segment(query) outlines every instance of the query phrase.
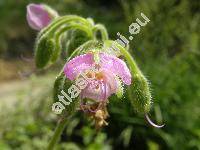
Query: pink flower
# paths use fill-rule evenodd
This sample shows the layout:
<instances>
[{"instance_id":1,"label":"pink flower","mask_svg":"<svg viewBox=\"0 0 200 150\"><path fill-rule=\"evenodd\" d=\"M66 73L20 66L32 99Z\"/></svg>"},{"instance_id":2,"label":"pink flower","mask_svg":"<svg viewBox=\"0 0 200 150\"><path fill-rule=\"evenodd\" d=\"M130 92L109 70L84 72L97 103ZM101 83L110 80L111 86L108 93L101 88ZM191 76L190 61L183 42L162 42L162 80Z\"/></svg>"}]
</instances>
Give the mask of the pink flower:
<instances>
[{"instance_id":1,"label":"pink flower","mask_svg":"<svg viewBox=\"0 0 200 150\"><path fill-rule=\"evenodd\" d=\"M47 26L52 20L54 18L58 16L57 12L56 12L49 7L45 5L41 4L29 4L27 7L27 20L30 27L34 29L39 31L40 30Z\"/></svg>"},{"instance_id":2,"label":"pink flower","mask_svg":"<svg viewBox=\"0 0 200 150\"><path fill-rule=\"evenodd\" d=\"M71 80L75 80L81 73L84 73L87 77L93 79L88 81L88 84L85 89L82 90L80 95L82 99L87 98L92 99L98 101L103 101L107 100L110 95L116 93L118 86L118 77L127 85L131 85L131 74L129 70L124 61L123 61L115 56L106 54L106 53L98 53L99 59L97 63L94 59L94 54L90 53L82 55L81 55L74 58L68 62L66 64L64 68L64 72L67 78Z\"/></svg>"}]
</instances>

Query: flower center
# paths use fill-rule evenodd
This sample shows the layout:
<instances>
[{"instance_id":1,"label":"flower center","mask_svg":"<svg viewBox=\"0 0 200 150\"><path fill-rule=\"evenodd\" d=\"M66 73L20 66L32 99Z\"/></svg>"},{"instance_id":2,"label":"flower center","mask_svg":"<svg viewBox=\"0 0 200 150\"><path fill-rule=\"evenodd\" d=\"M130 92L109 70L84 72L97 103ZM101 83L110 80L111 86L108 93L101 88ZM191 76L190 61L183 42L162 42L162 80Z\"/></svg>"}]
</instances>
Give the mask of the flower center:
<instances>
[{"instance_id":1,"label":"flower center","mask_svg":"<svg viewBox=\"0 0 200 150\"><path fill-rule=\"evenodd\" d=\"M104 78L104 74L102 72L98 72L90 71L86 73L86 76L89 78L98 80L102 81Z\"/></svg>"},{"instance_id":2,"label":"flower center","mask_svg":"<svg viewBox=\"0 0 200 150\"><path fill-rule=\"evenodd\" d=\"M97 72L99 73L95 73L95 76L97 80L103 80L104 77L102 72Z\"/></svg>"}]
</instances>

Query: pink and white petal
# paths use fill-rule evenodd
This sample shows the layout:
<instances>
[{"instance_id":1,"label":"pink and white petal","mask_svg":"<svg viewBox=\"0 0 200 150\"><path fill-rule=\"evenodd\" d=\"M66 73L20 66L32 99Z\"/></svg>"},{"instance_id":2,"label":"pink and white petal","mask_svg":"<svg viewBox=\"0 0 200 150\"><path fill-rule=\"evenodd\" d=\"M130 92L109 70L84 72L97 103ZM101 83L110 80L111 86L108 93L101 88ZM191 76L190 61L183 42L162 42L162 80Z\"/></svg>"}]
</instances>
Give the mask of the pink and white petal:
<instances>
[{"instance_id":1,"label":"pink and white petal","mask_svg":"<svg viewBox=\"0 0 200 150\"><path fill-rule=\"evenodd\" d=\"M118 75L125 84L130 85L131 83L131 74L128 67L127 66L125 62L118 58L112 55L109 55L104 53L100 53L100 65L102 69L106 69L109 70L116 75Z\"/></svg>"},{"instance_id":2,"label":"pink and white petal","mask_svg":"<svg viewBox=\"0 0 200 150\"><path fill-rule=\"evenodd\" d=\"M86 98L92 99L98 101L102 99L101 95L102 91L102 89L100 85L98 83L99 87L97 90L92 83L89 83L87 87L86 88L82 90L81 94L83 99Z\"/></svg>"},{"instance_id":3,"label":"pink and white petal","mask_svg":"<svg viewBox=\"0 0 200 150\"><path fill-rule=\"evenodd\" d=\"M110 91L111 93L115 93L117 89L118 86L117 83L115 76L111 71L104 69L100 71L102 72L104 76L104 80L108 85L110 87Z\"/></svg>"},{"instance_id":4,"label":"pink and white petal","mask_svg":"<svg viewBox=\"0 0 200 150\"><path fill-rule=\"evenodd\" d=\"M74 58L65 64L64 71L65 74L67 78L71 79L69 80L74 80L78 75L86 70L90 69L93 65L94 63L93 54L88 53L88 54L81 55Z\"/></svg>"},{"instance_id":5,"label":"pink and white petal","mask_svg":"<svg viewBox=\"0 0 200 150\"><path fill-rule=\"evenodd\" d=\"M36 30L40 30L45 27L50 23L52 19L47 11L44 7L43 5L37 4L29 4L27 7L27 20L30 27Z\"/></svg>"},{"instance_id":6,"label":"pink and white petal","mask_svg":"<svg viewBox=\"0 0 200 150\"><path fill-rule=\"evenodd\" d=\"M84 98L88 98L98 101L103 101L107 100L110 95L112 94L110 88L107 84L108 83L103 82L99 82L101 83L98 83L98 88L96 88L95 89L94 84L90 83L88 85L85 89L83 89L81 93L83 99Z\"/></svg>"}]
</instances>

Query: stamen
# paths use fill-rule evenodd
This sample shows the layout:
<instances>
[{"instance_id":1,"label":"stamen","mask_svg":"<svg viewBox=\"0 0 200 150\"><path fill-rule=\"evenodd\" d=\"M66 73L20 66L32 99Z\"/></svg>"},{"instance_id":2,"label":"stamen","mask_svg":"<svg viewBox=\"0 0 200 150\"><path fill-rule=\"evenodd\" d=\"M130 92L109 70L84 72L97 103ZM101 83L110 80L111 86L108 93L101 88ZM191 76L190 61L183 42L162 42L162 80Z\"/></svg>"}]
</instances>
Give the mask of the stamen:
<instances>
[{"instance_id":1,"label":"stamen","mask_svg":"<svg viewBox=\"0 0 200 150\"><path fill-rule=\"evenodd\" d=\"M98 107L97 105L96 109L92 110L90 107L92 106L88 104L87 106L87 104L83 104L83 102L82 93L80 96L80 109L84 111L86 114L86 112L90 112L94 113L100 109L101 103L98 103Z\"/></svg>"},{"instance_id":2,"label":"stamen","mask_svg":"<svg viewBox=\"0 0 200 150\"><path fill-rule=\"evenodd\" d=\"M95 85L97 86L94 88L99 89L99 85Z\"/></svg>"},{"instance_id":3,"label":"stamen","mask_svg":"<svg viewBox=\"0 0 200 150\"><path fill-rule=\"evenodd\" d=\"M101 103L98 103L98 105L96 109L94 110L92 110L89 106L89 111L94 113L98 111L100 109Z\"/></svg>"},{"instance_id":4,"label":"stamen","mask_svg":"<svg viewBox=\"0 0 200 150\"><path fill-rule=\"evenodd\" d=\"M102 80L104 77L102 73L100 72L95 74L97 80Z\"/></svg>"},{"instance_id":5,"label":"stamen","mask_svg":"<svg viewBox=\"0 0 200 150\"><path fill-rule=\"evenodd\" d=\"M88 78L92 78L93 76L92 72L88 72L86 75Z\"/></svg>"}]
</instances>

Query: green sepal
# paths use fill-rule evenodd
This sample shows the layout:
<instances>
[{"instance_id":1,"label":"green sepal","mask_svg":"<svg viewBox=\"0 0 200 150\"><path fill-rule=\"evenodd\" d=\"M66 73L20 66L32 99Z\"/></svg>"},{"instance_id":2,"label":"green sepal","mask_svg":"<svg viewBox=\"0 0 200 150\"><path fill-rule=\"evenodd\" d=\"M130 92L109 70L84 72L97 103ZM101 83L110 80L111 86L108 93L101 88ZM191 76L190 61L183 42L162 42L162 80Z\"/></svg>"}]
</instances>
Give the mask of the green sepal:
<instances>
[{"instance_id":1,"label":"green sepal","mask_svg":"<svg viewBox=\"0 0 200 150\"><path fill-rule=\"evenodd\" d=\"M119 44L114 41L107 41L111 44L114 43L116 47L117 47L119 51L125 58L127 62L131 72L132 78L132 82L130 86L128 88L128 93L129 99L135 110L140 113L148 113L150 110L151 104L152 99L150 91L149 83L137 65L135 61L128 51L123 47Z\"/></svg>"},{"instance_id":2,"label":"green sepal","mask_svg":"<svg viewBox=\"0 0 200 150\"><path fill-rule=\"evenodd\" d=\"M35 55L36 67L40 68L44 68L49 63L52 56L53 52L55 48L55 41L52 39L44 38L39 41L38 42L36 45L35 50Z\"/></svg>"},{"instance_id":3,"label":"green sepal","mask_svg":"<svg viewBox=\"0 0 200 150\"><path fill-rule=\"evenodd\" d=\"M65 106L65 112L64 110L65 114L70 115L74 113L78 108L80 103L80 99L79 96L77 97L72 99L72 102L67 106ZM73 83L73 82L69 80L66 78L65 77L65 81L63 86L63 90L67 93L67 92L71 85L72 87Z\"/></svg>"},{"instance_id":4,"label":"green sepal","mask_svg":"<svg viewBox=\"0 0 200 150\"><path fill-rule=\"evenodd\" d=\"M103 44L102 41L95 40L91 40L88 44L84 46L84 50L82 50L82 53L86 53L91 52L95 53L96 51L98 53L102 51ZM96 58L94 59L99 59L97 58Z\"/></svg>"},{"instance_id":5,"label":"green sepal","mask_svg":"<svg viewBox=\"0 0 200 150\"><path fill-rule=\"evenodd\" d=\"M67 95L68 94L68 96L70 96L70 93L69 95L68 93L68 89L73 85L73 82L67 79L63 71L59 76L58 75L54 83L53 95L54 103L56 102L60 102L58 96L59 95L63 96L64 95L60 92L63 90ZM65 105L62 103L65 108L61 114L70 115L75 112L78 107L80 102L79 97L75 97L77 98L73 98L69 105ZM67 102L69 102L67 98L65 96L64 99Z\"/></svg>"},{"instance_id":6,"label":"green sepal","mask_svg":"<svg viewBox=\"0 0 200 150\"><path fill-rule=\"evenodd\" d=\"M120 99L121 99L124 93L124 90L122 82L119 78L120 77L115 76L117 77L115 78L117 82L117 87L118 85L116 92L117 97Z\"/></svg>"},{"instance_id":7,"label":"green sepal","mask_svg":"<svg viewBox=\"0 0 200 150\"><path fill-rule=\"evenodd\" d=\"M57 76L55 82L54 81L53 95L53 100L54 102L58 102L59 101L58 96L63 89L63 88L65 81L66 78L64 72L61 73L61 74Z\"/></svg>"},{"instance_id":8,"label":"green sepal","mask_svg":"<svg viewBox=\"0 0 200 150\"><path fill-rule=\"evenodd\" d=\"M67 59L70 60L75 57L79 55L80 55L90 52L99 51L102 47L102 43L98 41L94 40L90 40L84 43L74 50L70 57Z\"/></svg>"},{"instance_id":9,"label":"green sepal","mask_svg":"<svg viewBox=\"0 0 200 150\"><path fill-rule=\"evenodd\" d=\"M147 80L143 75L139 74L135 74L133 77L133 82L128 89L128 93L129 99L132 105L137 112L142 113L148 113L150 111L151 103L151 95L148 81Z\"/></svg>"},{"instance_id":10,"label":"green sepal","mask_svg":"<svg viewBox=\"0 0 200 150\"><path fill-rule=\"evenodd\" d=\"M59 17L53 20L52 23L42 30L40 32L37 37L35 49L36 62L36 66L39 68L43 68L50 64L51 64L55 63L59 56L60 56L62 47L62 43L61 42L64 38L63 38L69 30L73 30L73 35L65 39L65 43L69 40L71 44L71 50L74 50L76 47L92 38L92 26L89 21L81 17L77 16L70 15L70 16ZM70 56L71 52L69 52ZM70 46L70 44L67 45Z\"/></svg>"},{"instance_id":11,"label":"green sepal","mask_svg":"<svg viewBox=\"0 0 200 150\"><path fill-rule=\"evenodd\" d=\"M114 49L112 45L114 44L114 41L110 40L105 40L104 43L102 50L103 51L109 54L114 55L117 57L120 57L122 55L120 51Z\"/></svg>"}]
</instances>

